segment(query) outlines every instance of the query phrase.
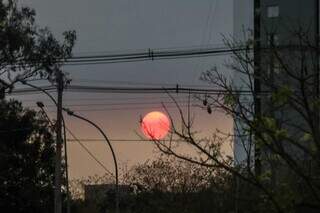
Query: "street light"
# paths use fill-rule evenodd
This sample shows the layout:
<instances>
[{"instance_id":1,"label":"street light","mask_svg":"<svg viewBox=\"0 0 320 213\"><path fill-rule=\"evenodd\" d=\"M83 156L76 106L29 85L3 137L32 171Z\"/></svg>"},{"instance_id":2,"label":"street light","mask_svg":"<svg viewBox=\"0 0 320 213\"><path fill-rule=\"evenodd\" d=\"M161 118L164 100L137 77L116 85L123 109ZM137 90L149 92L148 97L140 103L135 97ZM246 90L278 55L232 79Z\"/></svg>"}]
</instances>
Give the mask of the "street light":
<instances>
[{"instance_id":1,"label":"street light","mask_svg":"<svg viewBox=\"0 0 320 213\"><path fill-rule=\"evenodd\" d=\"M118 166L115 153L111 143L106 135L100 127L91 121L81 116L76 114L72 111L69 109L64 108L62 109L68 113L68 115L76 117L87 122L96 128L103 136L108 144L109 147L111 151L114 163L115 169L116 189L116 213L119 213L119 189L118 170ZM57 107L59 105L58 104L56 100L52 97L50 93L40 87L34 85L26 82L27 81L21 80L20 81L21 83L25 85L29 86L42 92L46 94L53 102ZM70 211L69 184L67 184L68 213ZM36 104L41 108L43 109L44 105L40 101ZM62 120L64 128L65 128L65 122L63 117L62 115ZM66 177L68 181L68 169L66 169ZM65 153L66 151L66 136L65 138ZM65 154L66 159L65 160L67 165L67 157Z\"/></svg>"},{"instance_id":2,"label":"street light","mask_svg":"<svg viewBox=\"0 0 320 213\"><path fill-rule=\"evenodd\" d=\"M67 149L65 125L65 121L63 115L61 114L62 121L64 130L64 142L65 154L66 172L66 177L67 185L66 183L67 195L67 213L70 213L70 202L69 183L68 166ZM52 95L45 90L40 87L31 84L24 80L19 80L21 83L28 86L38 90L42 92L48 96L57 107L58 107L58 102L54 99ZM37 102L37 106L44 112L45 112L43 108L44 106L45 105L41 102ZM59 191L60 197L61 195L61 189L60 187ZM61 173L59 172L61 171L57 172L56 170L56 175ZM49 120L50 124L51 122L48 116L47 119ZM56 176L55 178L57 178ZM56 206L55 207L56 209Z\"/></svg>"},{"instance_id":3,"label":"street light","mask_svg":"<svg viewBox=\"0 0 320 213\"><path fill-rule=\"evenodd\" d=\"M91 121L86 118L74 113L74 112L68 109L64 108L62 109L68 113L68 115L69 115L85 121L95 127L103 136L108 144L109 147L111 151L114 163L115 169L116 187L116 208L116 213L119 213L119 189L118 172L118 166L116 156L114 150L110 141L106 135L103 131L98 125Z\"/></svg>"}]
</instances>

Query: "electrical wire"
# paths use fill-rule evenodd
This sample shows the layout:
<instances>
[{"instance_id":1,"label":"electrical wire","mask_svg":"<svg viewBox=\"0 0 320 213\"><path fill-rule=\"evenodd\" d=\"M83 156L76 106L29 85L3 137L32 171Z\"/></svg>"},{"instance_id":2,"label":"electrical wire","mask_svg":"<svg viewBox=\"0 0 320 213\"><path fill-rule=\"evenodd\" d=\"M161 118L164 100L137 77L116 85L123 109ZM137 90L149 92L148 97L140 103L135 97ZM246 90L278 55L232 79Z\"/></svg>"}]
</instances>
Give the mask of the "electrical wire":
<instances>
[{"instance_id":1,"label":"electrical wire","mask_svg":"<svg viewBox=\"0 0 320 213\"><path fill-rule=\"evenodd\" d=\"M76 61L78 62L69 61L63 64L65 66L73 66L94 65L100 65L107 64L122 63L137 62L166 60L188 59L203 57L206 57L219 56L232 54L235 51L241 51L245 49L237 49L233 50L226 50L217 52L201 53L189 53L177 55L171 55L173 56L167 55L152 57L141 57L134 59L129 59L131 58L125 59L101 59L93 60L95 59L84 61Z\"/></svg>"},{"instance_id":2,"label":"electrical wire","mask_svg":"<svg viewBox=\"0 0 320 213\"><path fill-rule=\"evenodd\" d=\"M79 104L63 104L64 107L82 107L99 106L121 106L125 105L128 106L145 105L150 105L167 104L174 104L174 101L164 101L156 102L152 101L154 102L137 102L113 103L97 103ZM186 100L184 101L177 101L177 102L182 104L183 103L190 103ZM52 108L53 107L57 107L54 105L46 105L46 107ZM36 105L26 105L26 107L36 107Z\"/></svg>"},{"instance_id":3,"label":"electrical wire","mask_svg":"<svg viewBox=\"0 0 320 213\"><path fill-rule=\"evenodd\" d=\"M21 89L14 89L10 92L6 91L5 93L11 95L16 95L20 94L33 93L38 92L36 93L41 93L43 92L33 88L23 88ZM41 86L42 89L49 92L54 91L57 89L53 86Z\"/></svg>"},{"instance_id":4,"label":"electrical wire","mask_svg":"<svg viewBox=\"0 0 320 213\"><path fill-rule=\"evenodd\" d=\"M104 87L90 86L72 85L74 86L70 86L65 90L72 92L82 92L91 93L89 92L98 93L124 93L128 94L132 93L139 94L157 94L161 93L166 94L170 93L185 94L196 94L215 95L228 94L231 92L223 89L206 89L182 87L165 87L161 88L157 87ZM252 95L252 91L248 90L233 90L233 94ZM262 94L266 92L262 91L259 93Z\"/></svg>"},{"instance_id":5,"label":"electrical wire","mask_svg":"<svg viewBox=\"0 0 320 213\"><path fill-rule=\"evenodd\" d=\"M150 99L154 101L156 100L160 100L158 101L161 102L161 100L172 100L171 97L167 96L153 97L155 96L150 97L146 96L140 97L133 97L129 96L131 97L115 97L109 98L111 97L90 98L91 97L85 98L66 98L62 101L67 102L72 102L91 101L89 102L97 101L101 102L102 101L125 101L125 103L128 103L128 101L142 101ZM40 100L38 99L20 99L20 101L25 102L35 102ZM179 95L180 96L175 97L175 100L182 100L187 99L187 97L183 97ZM46 100L48 100L47 98Z\"/></svg>"},{"instance_id":6,"label":"electrical wire","mask_svg":"<svg viewBox=\"0 0 320 213\"><path fill-rule=\"evenodd\" d=\"M138 49L125 49L121 50L105 51L94 51L80 52L74 53L74 57L79 57L89 55L102 55L121 54L130 53L145 52L146 50L145 48L142 48ZM179 50L185 50L187 49L198 50L203 48L203 46L199 45L185 45L183 46L174 46L166 47L154 48L152 49L148 48L148 52L149 50L156 51L160 51ZM219 43L221 44L209 44L208 43L207 48L224 48L226 47L225 44Z\"/></svg>"},{"instance_id":7,"label":"electrical wire","mask_svg":"<svg viewBox=\"0 0 320 213\"><path fill-rule=\"evenodd\" d=\"M73 111L82 112L94 112L111 111L116 111L127 110L125 111L132 110L138 110L154 108L163 108L163 106L161 105L157 106L149 107L131 107L113 108L102 108L96 109L98 108L88 109L78 109ZM175 105L170 105L172 106L165 105L166 108L177 108L177 106ZM189 105L179 105L179 107L186 107ZM50 113L54 113L56 111L49 111ZM191 107L196 107L196 105L194 105Z\"/></svg>"},{"instance_id":8,"label":"electrical wire","mask_svg":"<svg viewBox=\"0 0 320 213\"><path fill-rule=\"evenodd\" d=\"M141 59L163 57L169 57L167 56L174 57L182 56L197 55L203 55L215 53L227 52L236 50L236 47L235 49L231 49L226 47L221 47L219 48L209 48L201 49L201 51L198 49L190 49L178 50L158 51L153 49L149 49L145 51L133 53L115 54L96 55L78 56L73 56L67 59L67 63L71 61L73 62L77 62L82 61L87 62L92 59L95 60L103 59L104 60L108 59L113 60L122 60Z\"/></svg>"},{"instance_id":9,"label":"electrical wire","mask_svg":"<svg viewBox=\"0 0 320 213\"><path fill-rule=\"evenodd\" d=\"M30 127L28 128L19 128L7 130L0 130L0 133L17 132L22 131L31 130L34 128Z\"/></svg>"},{"instance_id":10,"label":"electrical wire","mask_svg":"<svg viewBox=\"0 0 320 213\"><path fill-rule=\"evenodd\" d=\"M72 136L74 141L75 141L90 155L93 160L97 163L108 173L113 176L115 175L111 172L111 171L107 169L105 165L95 157L93 153L83 144L82 143L75 135L70 129L66 128L68 133ZM67 141L69 140L71 139L67 139Z\"/></svg>"},{"instance_id":11,"label":"electrical wire","mask_svg":"<svg viewBox=\"0 0 320 213\"><path fill-rule=\"evenodd\" d=\"M156 87L105 87L74 85L65 88L65 92L71 92L94 93L118 93L133 94L131 93L138 94L166 94L170 93L183 94L194 94L215 95L228 94L231 92L234 94L248 95L252 96L252 91L248 90L237 90L229 91L221 89L203 89L199 88L181 87L162 87L164 88ZM13 90L11 94L17 95L18 94L27 94L31 92L36 92L36 89L20 89L17 91ZM258 93L261 95L271 93L267 91L262 91ZM44 89L47 91L51 91L55 89L54 87L51 89Z\"/></svg>"},{"instance_id":12,"label":"electrical wire","mask_svg":"<svg viewBox=\"0 0 320 213\"><path fill-rule=\"evenodd\" d=\"M158 86L162 87L167 86L172 87L177 85L177 83L173 84L174 83L168 84L170 83L154 83L142 82L124 81L109 81L93 79L87 79L77 78L73 78L74 81L93 83L113 84L121 85L129 85L142 86L140 85L147 86ZM208 85L184 84L179 83L179 86L184 87L197 87L202 88L207 86L208 87L210 86Z\"/></svg>"},{"instance_id":13,"label":"electrical wire","mask_svg":"<svg viewBox=\"0 0 320 213\"><path fill-rule=\"evenodd\" d=\"M110 141L115 142L153 142L152 140L144 139L110 139ZM88 142L86 143L97 142L102 142L105 140L101 139L94 139L90 138L86 139L81 138L83 139L77 139L80 140L82 142ZM174 140L161 140L165 142L171 141L174 142L186 142L182 140L176 140L172 139ZM76 141L77 140L71 139L67 139L67 143L68 142L72 143Z\"/></svg>"},{"instance_id":14,"label":"electrical wire","mask_svg":"<svg viewBox=\"0 0 320 213\"><path fill-rule=\"evenodd\" d=\"M147 51L131 53L115 54L95 55L77 56L73 56L69 58L65 59L60 59L62 60L57 59L57 62L63 63L63 65L87 65L100 64L117 63L134 62L152 60L150 61L157 60L180 59L184 58L203 57L207 57L211 56L228 54L233 53L236 51L242 51L247 49L240 47L231 48L225 47L219 48L208 48L199 50L199 49L170 50L165 51L148 49ZM19 64L14 66L19 67Z\"/></svg>"}]
</instances>

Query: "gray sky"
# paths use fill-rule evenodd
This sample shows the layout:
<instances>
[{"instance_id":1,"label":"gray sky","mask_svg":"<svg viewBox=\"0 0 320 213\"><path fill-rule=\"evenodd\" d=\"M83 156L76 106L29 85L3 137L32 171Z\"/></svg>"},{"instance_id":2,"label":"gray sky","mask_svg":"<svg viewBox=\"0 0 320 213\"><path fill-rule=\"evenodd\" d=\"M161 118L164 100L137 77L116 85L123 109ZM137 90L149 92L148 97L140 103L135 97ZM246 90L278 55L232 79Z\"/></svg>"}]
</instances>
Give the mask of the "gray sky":
<instances>
[{"instance_id":1,"label":"gray sky","mask_svg":"<svg viewBox=\"0 0 320 213\"><path fill-rule=\"evenodd\" d=\"M23 2L36 10L36 21L41 26L48 26L58 37L64 30L77 30L77 41L74 51L75 55L99 54L111 51L124 52L131 50L145 50L149 48L185 48L202 45L207 46L222 45L222 35L231 35L233 26L233 15L232 0L107 0L24 0ZM201 72L217 64L223 73L228 71L222 66L226 58L221 56L205 58L153 61L131 63L85 66L65 66L64 70L69 72L74 84L110 86L110 81L120 81L150 84L171 84L206 85L198 80ZM153 110L161 110L161 101L168 101L168 99L161 99L166 95L135 95L66 93L65 98L65 104L85 104L100 103L113 104L119 103L123 105L114 105L83 107L73 107L73 109L83 109L87 110L109 108L105 111L81 111L81 114L98 123L107 133L110 138L127 139L133 139L138 138L135 131L139 132L139 117ZM155 154L152 143L138 142L113 142L116 152L121 163L131 165L152 158ZM99 174L105 172L74 142L69 144L69 157L71 178ZM215 128L231 129L231 121L223 115L215 114L208 119L207 113L195 109L196 121L196 127L205 135ZM67 118L68 127L80 138L102 138L95 130L83 123L76 120ZM110 152L102 142L83 142L111 171L113 169ZM23 99L34 100L46 100L44 96L29 96ZM127 85L118 83L111 85L122 86ZM31 100L25 105L34 105ZM48 112L54 110L54 108L48 108ZM146 102L155 103L149 106ZM176 116L173 108L172 113Z\"/></svg>"}]
</instances>

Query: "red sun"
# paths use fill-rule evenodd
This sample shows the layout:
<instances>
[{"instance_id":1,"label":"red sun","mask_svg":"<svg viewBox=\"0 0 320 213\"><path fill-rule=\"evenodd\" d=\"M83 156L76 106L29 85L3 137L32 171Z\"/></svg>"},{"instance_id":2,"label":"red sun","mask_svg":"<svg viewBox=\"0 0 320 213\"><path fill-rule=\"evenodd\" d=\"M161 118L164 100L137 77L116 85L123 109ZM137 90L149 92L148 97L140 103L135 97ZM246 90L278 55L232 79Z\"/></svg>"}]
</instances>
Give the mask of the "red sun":
<instances>
[{"instance_id":1,"label":"red sun","mask_svg":"<svg viewBox=\"0 0 320 213\"><path fill-rule=\"evenodd\" d=\"M170 122L167 116L164 114L160 112L154 111L155 112L151 112L144 116L141 123L141 127L142 131L147 138L152 139L158 140L162 139L167 135L170 128Z\"/></svg>"}]
</instances>

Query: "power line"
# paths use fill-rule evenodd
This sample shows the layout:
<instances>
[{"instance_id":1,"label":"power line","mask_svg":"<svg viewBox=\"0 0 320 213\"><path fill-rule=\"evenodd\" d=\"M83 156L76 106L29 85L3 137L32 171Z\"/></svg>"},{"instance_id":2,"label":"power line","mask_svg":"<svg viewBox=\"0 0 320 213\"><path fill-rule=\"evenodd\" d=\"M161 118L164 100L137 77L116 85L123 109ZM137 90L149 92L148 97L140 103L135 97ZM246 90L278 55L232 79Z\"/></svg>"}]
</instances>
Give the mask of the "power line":
<instances>
[{"instance_id":1,"label":"power line","mask_svg":"<svg viewBox=\"0 0 320 213\"><path fill-rule=\"evenodd\" d=\"M156 87L104 87L90 86L72 85L74 86L70 86L65 90L72 92L79 92L110 93L140 93L145 94L152 93L165 93L165 94L169 93L186 94L204 94L211 95L218 94L216 95L223 94L227 94L231 92L235 94L239 93L243 94L247 94L251 95L253 91L247 90L238 90L228 91L224 89L203 89L199 88L181 87L162 87L164 88ZM265 92L261 92L261 94L263 93Z\"/></svg>"},{"instance_id":2,"label":"power line","mask_svg":"<svg viewBox=\"0 0 320 213\"><path fill-rule=\"evenodd\" d=\"M212 28L212 24L209 22L214 21L215 13L215 11L217 7L217 1L219 0L212 0L210 3L209 11L207 17L205 27L203 31L203 34L201 42L202 50L204 46L205 47L206 47L205 42L206 44L205 38L208 30L209 33L208 40L209 43L211 39ZM195 72L200 66L200 62L199 60L195 67ZM212 16L212 21L211 19Z\"/></svg>"},{"instance_id":3,"label":"power line","mask_svg":"<svg viewBox=\"0 0 320 213\"><path fill-rule=\"evenodd\" d=\"M108 173L113 176L115 175L111 172L111 171L107 169L105 165L97 159L91 151L83 144L82 143L72 132L72 131L67 128L66 128L69 134L73 137L73 141L77 142L94 160L95 161ZM67 139L67 141L70 141L70 139Z\"/></svg>"},{"instance_id":4,"label":"power line","mask_svg":"<svg viewBox=\"0 0 320 213\"><path fill-rule=\"evenodd\" d=\"M215 3L213 10L212 9L212 13L213 15L211 20L210 20L211 22L209 24L209 34L207 42L209 44L211 40L212 30L213 24L212 24L215 20L216 11L218 6L218 1L220 0L215 0L214 4Z\"/></svg>"},{"instance_id":5,"label":"power line","mask_svg":"<svg viewBox=\"0 0 320 213\"><path fill-rule=\"evenodd\" d=\"M146 93L150 92L153 93L169 91L174 91L178 93L181 91L184 91L185 89L197 91L204 91L200 89L187 88L165 87L160 88L162 87L113 87L93 86L87 86L77 85L73 85L66 88L66 89L70 91L80 91L91 92L89 91L98 92L124 92L128 92L132 91Z\"/></svg>"},{"instance_id":6,"label":"power line","mask_svg":"<svg viewBox=\"0 0 320 213\"><path fill-rule=\"evenodd\" d=\"M75 57L79 57L89 55L102 55L109 54L107 55L114 54L120 54L131 53L142 52L146 51L146 49L147 48L142 48L138 49L124 49L120 50L104 51L92 51L78 52L74 54ZM153 48L152 50L154 51L159 51L178 50L183 50L187 49L198 50L203 49L203 47L209 48L224 48L227 46L226 45L221 43L219 44L209 44L205 46L201 45L191 45L177 46L163 47ZM150 48L147 49L147 50L151 50Z\"/></svg>"},{"instance_id":7,"label":"power line","mask_svg":"<svg viewBox=\"0 0 320 213\"><path fill-rule=\"evenodd\" d=\"M70 140L78 142L78 143L92 158L106 171L110 174L113 175L113 173L108 170L93 154L86 146L82 144L81 140L77 139L77 137L73 134L71 130L66 127L66 129L73 138L74 139L67 139L67 141L71 141ZM21 131L31 130L33 128L17 128L19 129L2 130L0 130L0 133L14 132Z\"/></svg>"},{"instance_id":8,"label":"power line","mask_svg":"<svg viewBox=\"0 0 320 213\"><path fill-rule=\"evenodd\" d=\"M210 4L208 13L206 18L205 27L204 27L201 41L200 45L202 46L204 44L205 38L209 25L209 23L212 12L214 1L210 1Z\"/></svg>"},{"instance_id":9,"label":"power line","mask_svg":"<svg viewBox=\"0 0 320 213\"><path fill-rule=\"evenodd\" d=\"M127 105L125 106L132 105L134 106L139 105L150 105L167 104L174 104L174 103L173 99L172 101L168 101L150 102L134 102L110 103L98 103L80 104L65 104L62 106L67 107L82 107L99 106L120 106ZM180 101L179 100L176 102L181 103L189 103L189 101L188 100ZM57 107L54 105L46 105L46 107ZM32 105L28 107L36 107L36 105ZM193 101L195 101L194 99Z\"/></svg>"},{"instance_id":10,"label":"power line","mask_svg":"<svg viewBox=\"0 0 320 213\"><path fill-rule=\"evenodd\" d=\"M145 95L142 97L119 97L115 97L109 98L111 97L90 98L91 97L85 98L68 98L64 99L64 102L70 102L87 101L91 101L89 102L96 101L100 101L98 102L105 101L125 101L125 103L129 103L126 101L137 101L142 100L142 101L150 99L154 101L156 100L160 100L158 101L161 102L161 100L172 100L171 97L167 96L154 97L153 95L152 97L146 96ZM174 96L175 100L183 100L187 99L187 96L184 97L180 95L185 95L180 93L179 96L175 97ZM40 100L38 99L23 99L20 101L25 102L34 102Z\"/></svg>"},{"instance_id":11,"label":"power line","mask_svg":"<svg viewBox=\"0 0 320 213\"><path fill-rule=\"evenodd\" d=\"M110 139L110 141L115 142L153 142L152 140L144 139ZM82 138L77 140L80 140L78 141L90 143L93 142L103 142L106 140L100 139L94 139L90 138L86 139ZM169 142L169 141L176 142L186 142L183 140L174 139L172 140L162 140L160 141ZM66 139L68 140L66 141L71 143L77 141L73 139Z\"/></svg>"},{"instance_id":12,"label":"power line","mask_svg":"<svg viewBox=\"0 0 320 213\"><path fill-rule=\"evenodd\" d=\"M130 93L139 94L165 94L169 93L184 94L199 94L214 95L229 94L229 93L246 95L252 95L252 91L248 90L236 90L230 91L223 89L203 89L199 88L181 87L161 87L163 88L157 87L105 87L74 85L72 85L65 88L66 92L75 92L98 93L121 93L132 94ZM15 95L18 94L22 94L33 93L39 90L34 89L20 89L18 90L13 90L11 94ZM49 87L51 88L45 88L46 91L52 91L56 88ZM261 91L260 94L268 94L271 92L265 91Z\"/></svg>"},{"instance_id":13,"label":"power line","mask_svg":"<svg viewBox=\"0 0 320 213\"><path fill-rule=\"evenodd\" d=\"M88 109L77 109L72 111L81 112L95 112L112 111L116 111L127 110L125 111L132 110L144 109L157 108L163 108L163 106L159 105L160 106L144 107L146 106L138 107L128 107L110 108ZM165 105L166 108L177 108L177 106L175 105ZM179 105L179 107L186 107L189 105ZM55 111L48 111L51 113L57 112ZM192 107L196 107L196 105L192 105Z\"/></svg>"},{"instance_id":14,"label":"power line","mask_svg":"<svg viewBox=\"0 0 320 213\"><path fill-rule=\"evenodd\" d=\"M67 59L67 62L71 61L73 62L77 62L80 60L100 59L125 60L135 59L150 58L162 57L173 56L171 57L177 56L202 55L217 53L228 51L233 51L237 49L231 49L227 47L216 47L214 48L204 48L198 49L200 48L192 49L170 50L164 51L166 50L148 49L143 51L130 53L112 54L89 55L83 56L73 56ZM87 62L89 61L84 61Z\"/></svg>"},{"instance_id":15,"label":"power line","mask_svg":"<svg viewBox=\"0 0 320 213\"><path fill-rule=\"evenodd\" d=\"M125 81L109 81L93 79L87 79L77 78L72 79L75 81L83 82L96 83L111 84L115 84L120 85L118 84L131 85L135 85L142 86L140 85L147 86L159 86L163 87L164 86L168 86L172 87L177 85L177 83L170 83L172 84L166 83L153 83L143 82ZM197 87L201 88L205 87L209 87L209 85L185 84L179 83L180 86L185 87Z\"/></svg>"},{"instance_id":16,"label":"power line","mask_svg":"<svg viewBox=\"0 0 320 213\"><path fill-rule=\"evenodd\" d=\"M236 51L242 51L246 49L244 49L238 48L240 49L230 49L208 50L200 50L187 52L183 52L157 53L150 53L142 55L130 56L112 57L108 57L100 56L97 58L81 59L71 60L73 59L68 60L63 64L67 66L91 65L103 64L118 63L136 62L147 61L161 60L184 59L191 58L206 57L231 54Z\"/></svg>"},{"instance_id":17,"label":"power line","mask_svg":"<svg viewBox=\"0 0 320 213\"><path fill-rule=\"evenodd\" d=\"M42 93L42 92L34 88L23 88L21 89L15 89L10 92L6 91L6 94L13 95L23 94L30 93ZM46 91L51 92L56 90L56 87L52 86L41 86L42 89Z\"/></svg>"},{"instance_id":18,"label":"power line","mask_svg":"<svg viewBox=\"0 0 320 213\"><path fill-rule=\"evenodd\" d=\"M20 128L5 130L0 130L0 133L4 133L15 132L23 131L32 130L34 129L31 127L27 127L29 128Z\"/></svg>"},{"instance_id":19,"label":"power line","mask_svg":"<svg viewBox=\"0 0 320 213\"><path fill-rule=\"evenodd\" d=\"M227 47L221 47L219 48L193 49L171 50L161 50L149 49L145 51L131 53L113 54L90 55L82 56L73 56L69 58L65 59L60 59L62 60L57 59L58 62L62 63L67 66L76 65L91 65L98 64L119 63L134 62L152 60L150 61L157 60L180 59L186 58L205 57L229 54L238 51L248 50L246 48L240 47L231 48ZM17 67L20 65L16 65Z\"/></svg>"},{"instance_id":20,"label":"power line","mask_svg":"<svg viewBox=\"0 0 320 213\"><path fill-rule=\"evenodd\" d=\"M80 138L82 139L77 138L73 132L68 128L66 127L67 132L73 137L73 139L69 138L68 137L67 142L75 142L79 143L84 150L92 157L93 153L85 147L86 146L80 143L85 142L102 142L106 141L104 139L86 138ZM115 142L152 142L152 140L144 139L120 139L112 138L114 139L109 139L110 141ZM0 133L14 132L19 131L31 130L33 128L22 128L18 129L2 130L0 130ZM183 142L183 140L173 139L171 140L163 140L163 141L182 142ZM100 161L99 162L102 164Z\"/></svg>"}]
</instances>

